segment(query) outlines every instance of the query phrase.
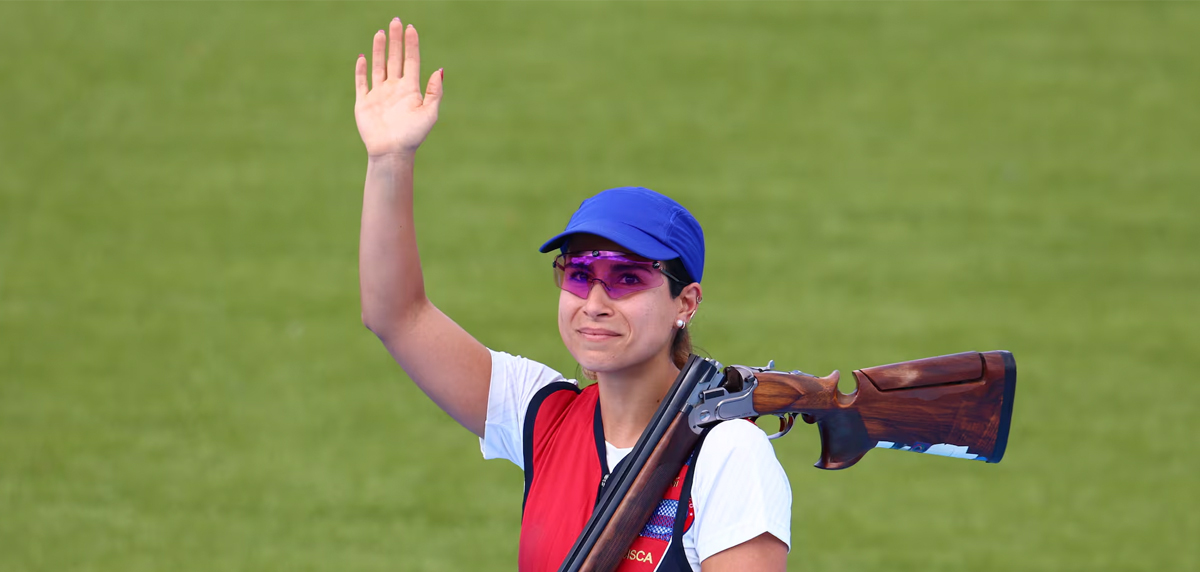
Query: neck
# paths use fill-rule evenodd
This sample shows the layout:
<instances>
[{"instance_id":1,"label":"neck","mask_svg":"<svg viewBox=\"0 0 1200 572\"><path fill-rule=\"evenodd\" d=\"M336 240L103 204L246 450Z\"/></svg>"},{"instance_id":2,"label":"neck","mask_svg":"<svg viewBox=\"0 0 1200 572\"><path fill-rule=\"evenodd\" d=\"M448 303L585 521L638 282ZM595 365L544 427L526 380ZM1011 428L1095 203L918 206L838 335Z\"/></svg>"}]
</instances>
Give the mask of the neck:
<instances>
[{"instance_id":1,"label":"neck","mask_svg":"<svg viewBox=\"0 0 1200 572\"><path fill-rule=\"evenodd\" d=\"M605 440L616 447L624 448L633 446L653 417L659 405L680 371L668 357L662 355L641 364L615 372L597 372L602 420Z\"/></svg>"}]
</instances>

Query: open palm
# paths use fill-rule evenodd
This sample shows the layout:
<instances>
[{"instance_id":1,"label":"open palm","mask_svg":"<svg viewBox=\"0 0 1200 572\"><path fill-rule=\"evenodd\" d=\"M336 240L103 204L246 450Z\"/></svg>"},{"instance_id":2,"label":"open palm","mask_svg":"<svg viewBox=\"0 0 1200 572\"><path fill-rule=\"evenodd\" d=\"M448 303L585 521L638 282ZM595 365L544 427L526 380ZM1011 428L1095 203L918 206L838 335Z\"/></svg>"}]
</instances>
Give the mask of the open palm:
<instances>
[{"instance_id":1,"label":"open palm","mask_svg":"<svg viewBox=\"0 0 1200 572\"><path fill-rule=\"evenodd\" d=\"M358 129L369 156L379 156L396 153L413 153L424 140L437 119L443 84L441 70L431 75L423 98L419 87L420 67L419 40L415 28L410 25L406 30L397 17L391 23L388 35L382 29L374 35L371 64L371 88L368 89L367 73L368 61L361 54L356 63L355 77L356 95L354 112ZM384 58L385 44L388 44L386 63ZM401 58L401 45L405 51Z\"/></svg>"}]
</instances>

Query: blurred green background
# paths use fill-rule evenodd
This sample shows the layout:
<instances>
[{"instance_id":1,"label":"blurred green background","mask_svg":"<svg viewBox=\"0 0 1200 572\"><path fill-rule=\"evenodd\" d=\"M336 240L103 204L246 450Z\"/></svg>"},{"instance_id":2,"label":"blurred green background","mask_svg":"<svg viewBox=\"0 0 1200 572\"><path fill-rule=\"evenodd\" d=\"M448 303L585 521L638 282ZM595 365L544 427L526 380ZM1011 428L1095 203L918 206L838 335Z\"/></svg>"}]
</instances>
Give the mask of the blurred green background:
<instances>
[{"instance_id":1,"label":"blurred green background","mask_svg":"<svg viewBox=\"0 0 1200 572\"><path fill-rule=\"evenodd\" d=\"M847 472L816 471L817 432L806 425L774 444L794 490L791 570L1194 570L1200 567L1198 480L1200 317L1200 6L1192 3L547 3L3 3L0 14L0 571L515 570L523 481L516 466L481 459L477 440L424 398L359 319L357 242L366 157L353 119L353 60L394 15L422 33L423 78L445 66L447 87L438 123L417 155L416 208L427 286L433 301L488 346L544 361L573 378L578 373L555 328L556 292L541 241L559 231L580 201L604 188L639 184L671 195L694 211L707 235L706 297L694 327L698 344L722 363L778 364L819 374L967 350L1010 349L1021 371L1008 452L999 466L880 450Z\"/></svg>"}]
</instances>

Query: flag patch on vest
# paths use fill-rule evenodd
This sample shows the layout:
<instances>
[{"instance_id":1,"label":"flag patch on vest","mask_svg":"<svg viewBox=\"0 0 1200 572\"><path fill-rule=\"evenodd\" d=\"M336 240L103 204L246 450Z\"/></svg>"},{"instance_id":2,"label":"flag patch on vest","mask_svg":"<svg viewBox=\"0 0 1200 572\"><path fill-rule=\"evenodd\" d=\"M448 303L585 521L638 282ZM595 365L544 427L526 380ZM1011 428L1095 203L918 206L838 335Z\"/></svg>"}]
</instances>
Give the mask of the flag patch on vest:
<instances>
[{"instance_id":1,"label":"flag patch on vest","mask_svg":"<svg viewBox=\"0 0 1200 572\"><path fill-rule=\"evenodd\" d=\"M687 569L688 565L682 545L682 539L674 537L676 522L682 519L683 523L682 533L690 528L694 519L694 508L689 494L687 498L687 507L681 506L681 499L683 488L691 462L690 458L683 466L677 476L668 488L638 536L634 538L625 557L615 572L653 572L667 570ZM681 510L686 510L686 514L681 514ZM670 550L674 545L674 552Z\"/></svg>"},{"instance_id":2,"label":"flag patch on vest","mask_svg":"<svg viewBox=\"0 0 1200 572\"><path fill-rule=\"evenodd\" d=\"M646 524L640 534L640 536L651 538L664 541L670 541L673 531L674 524L678 511L679 500L663 499L657 506L655 511Z\"/></svg>"}]
</instances>

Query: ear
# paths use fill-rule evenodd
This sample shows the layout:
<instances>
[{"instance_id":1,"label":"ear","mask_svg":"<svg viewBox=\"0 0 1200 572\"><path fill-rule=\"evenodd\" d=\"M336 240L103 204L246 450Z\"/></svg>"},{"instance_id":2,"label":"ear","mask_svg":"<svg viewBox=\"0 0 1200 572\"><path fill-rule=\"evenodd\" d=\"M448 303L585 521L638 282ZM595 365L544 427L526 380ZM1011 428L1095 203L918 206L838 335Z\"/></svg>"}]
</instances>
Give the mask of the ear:
<instances>
[{"instance_id":1,"label":"ear","mask_svg":"<svg viewBox=\"0 0 1200 572\"><path fill-rule=\"evenodd\" d=\"M695 314L702 299L702 289L699 283L694 282L684 287L676 301L678 305L676 319L680 319L684 321L685 325L690 324Z\"/></svg>"}]
</instances>

